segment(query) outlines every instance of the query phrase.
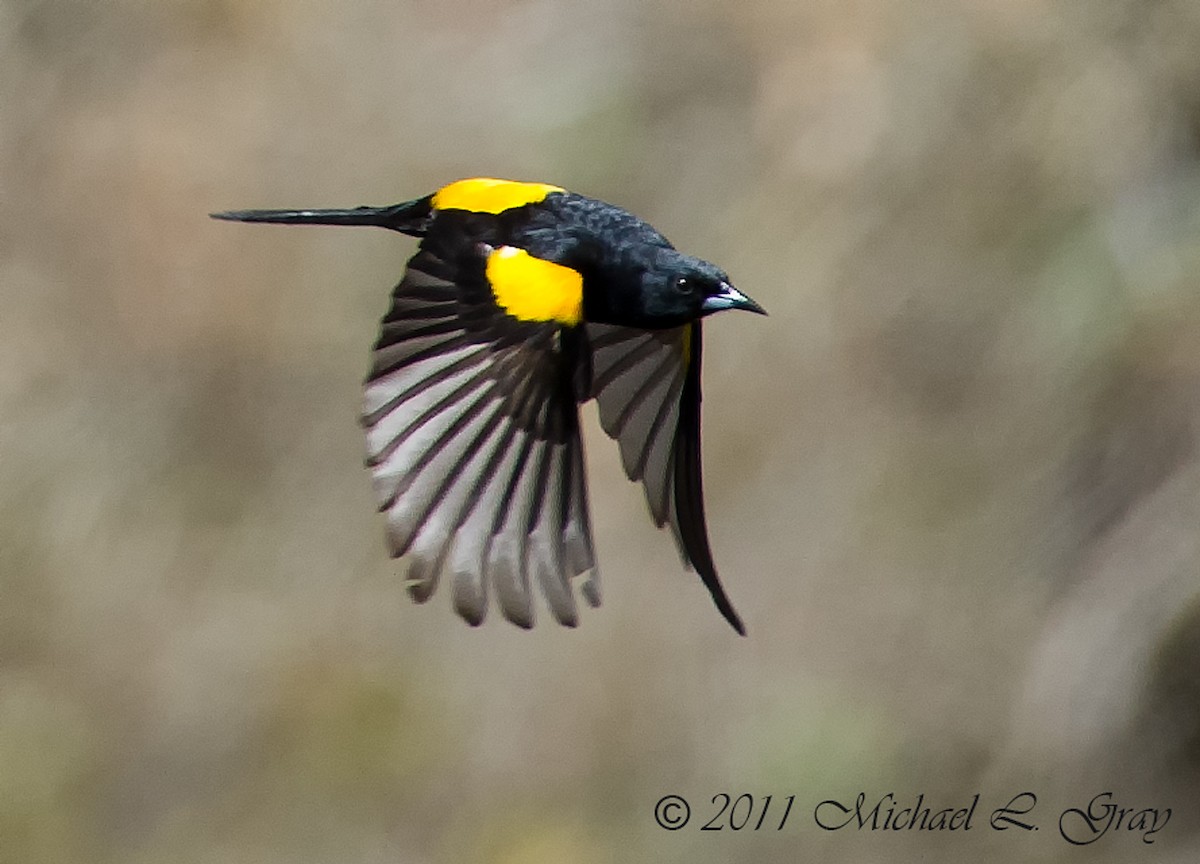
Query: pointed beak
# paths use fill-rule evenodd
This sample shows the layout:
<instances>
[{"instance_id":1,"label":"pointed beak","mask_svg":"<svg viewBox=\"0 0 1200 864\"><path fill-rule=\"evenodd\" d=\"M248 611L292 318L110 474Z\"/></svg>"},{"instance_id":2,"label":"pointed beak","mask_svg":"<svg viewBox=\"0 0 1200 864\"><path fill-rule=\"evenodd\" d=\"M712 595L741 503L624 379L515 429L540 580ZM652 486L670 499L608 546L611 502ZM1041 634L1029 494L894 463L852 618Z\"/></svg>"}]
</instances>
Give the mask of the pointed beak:
<instances>
[{"instance_id":1,"label":"pointed beak","mask_svg":"<svg viewBox=\"0 0 1200 864\"><path fill-rule=\"evenodd\" d=\"M731 309L740 309L764 315L768 314L760 305L728 283L722 281L719 293L711 295L704 300L701 306L702 312L706 314Z\"/></svg>"}]
</instances>

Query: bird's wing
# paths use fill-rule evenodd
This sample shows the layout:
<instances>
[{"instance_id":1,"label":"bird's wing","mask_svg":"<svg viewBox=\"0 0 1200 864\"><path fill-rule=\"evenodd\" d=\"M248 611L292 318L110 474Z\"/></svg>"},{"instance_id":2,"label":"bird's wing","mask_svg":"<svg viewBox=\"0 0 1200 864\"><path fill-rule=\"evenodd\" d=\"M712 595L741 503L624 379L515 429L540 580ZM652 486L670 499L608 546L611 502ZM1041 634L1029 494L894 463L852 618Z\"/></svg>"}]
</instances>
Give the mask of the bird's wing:
<instances>
[{"instance_id":1,"label":"bird's wing","mask_svg":"<svg viewBox=\"0 0 1200 864\"><path fill-rule=\"evenodd\" d=\"M531 582L539 585L556 620L571 627L578 620L571 578L591 571L582 588L592 606L599 602L573 375L578 364L579 341L553 322L517 321L497 305L485 275L486 247L456 251L426 240L393 293L391 309L384 318L365 389L363 417L368 447L367 459L381 511L385 513L391 555L411 557L408 585L413 598L423 602L435 592L442 572L449 576L455 609L472 624L483 621L492 591L505 617L524 628L533 625Z\"/></svg>"},{"instance_id":2,"label":"bird's wing","mask_svg":"<svg viewBox=\"0 0 1200 864\"><path fill-rule=\"evenodd\" d=\"M601 424L606 433L618 441L624 469L629 478L643 483L650 511L656 526L670 525L685 563L697 571L721 613L740 634L745 629L721 586L710 549L704 513L700 437L700 383L702 332L699 321L677 328L657 332L604 324L586 324L592 367L591 395L597 399Z\"/></svg>"}]
</instances>

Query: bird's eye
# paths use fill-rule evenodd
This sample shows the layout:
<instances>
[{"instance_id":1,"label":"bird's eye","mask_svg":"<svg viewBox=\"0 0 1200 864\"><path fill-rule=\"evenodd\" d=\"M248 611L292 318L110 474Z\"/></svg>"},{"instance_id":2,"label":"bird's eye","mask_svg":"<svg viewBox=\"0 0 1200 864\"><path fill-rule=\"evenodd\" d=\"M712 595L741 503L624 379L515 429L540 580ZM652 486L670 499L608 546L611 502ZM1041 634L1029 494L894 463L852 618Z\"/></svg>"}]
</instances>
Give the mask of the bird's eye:
<instances>
[{"instance_id":1,"label":"bird's eye","mask_svg":"<svg viewBox=\"0 0 1200 864\"><path fill-rule=\"evenodd\" d=\"M696 288L695 282L685 277L677 277L674 283L674 290L681 295L689 295L693 294Z\"/></svg>"}]
</instances>

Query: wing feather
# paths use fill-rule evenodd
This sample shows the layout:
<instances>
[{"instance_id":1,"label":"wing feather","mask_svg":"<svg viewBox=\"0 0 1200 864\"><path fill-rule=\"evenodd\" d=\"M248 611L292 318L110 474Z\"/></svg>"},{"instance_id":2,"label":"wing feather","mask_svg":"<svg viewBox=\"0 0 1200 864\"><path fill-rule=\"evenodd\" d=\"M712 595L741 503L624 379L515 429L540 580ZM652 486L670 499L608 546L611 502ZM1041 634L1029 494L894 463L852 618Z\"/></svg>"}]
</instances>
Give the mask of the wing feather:
<instances>
[{"instance_id":1,"label":"wing feather","mask_svg":"<svg viewBox=\"0 0 1200 864\"><path fill-rule=\"evenodd\" d=\"M429 244L411 260L381 326L365 388L363 411L368 465L381 511L385 512L388 546L393 556L409 556L408 589L418 603L431 598L445 572L456 611L473 625L484 621L491 593L505 618L523 627L533 626L535 593L543 594L555 619L571 627L578 621L572 579L593 570L582 586L586 600L598 602L574 384L578 356L553 322L517 322L496 306L484 280L484 257L469 250L456 256Z\"/></svg>"},{"instance_id":2,"label":"wing feather","mask_svg":"<svg viewBox=\"0 0 1200 864\"><path fill-rule=\"evenodd\" d=\"M722 587L710 551L703 500L700 435L701 326L698 322L671 330L645 331L611 325L587 324L593 372L591 394L597 399L602 428L618 442L624 469L629 479L642 481L651 516L658 527L669 524L684 562L698 573L722 614L740 634L745 630Z\"/></svg>"}]
</instances>

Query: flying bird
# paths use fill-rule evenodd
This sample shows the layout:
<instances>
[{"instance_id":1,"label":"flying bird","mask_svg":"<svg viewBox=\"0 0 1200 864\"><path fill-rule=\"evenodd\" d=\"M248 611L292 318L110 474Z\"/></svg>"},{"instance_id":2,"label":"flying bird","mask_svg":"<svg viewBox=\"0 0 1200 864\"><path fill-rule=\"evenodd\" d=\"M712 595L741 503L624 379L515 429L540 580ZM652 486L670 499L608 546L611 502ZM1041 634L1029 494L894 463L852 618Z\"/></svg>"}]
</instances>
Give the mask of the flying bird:
<instances>
[{"instance_id":1,"label":"flying bird","mask_svg":"<svg viewBox=\"0 0 1200 864\"><path fill-rule=\"evenodd\" d=\"M581 594L593 608L601 602L588 506L578 405L596 398L602 427L618 444L626 475L642 483L653 522L671 528L685 565L697 572L719 611L740 635L746 632L718 578L708 539L702 488L700 427L702 318L733 308L767 314L714 265L679 252L654 227L619 207L543 183L474 178L450 183L432 194L391 206L311 210L244 210L212 214L214 218L246 222L379 226L421 239L396 289L373 352L362 415L370 470L392 557L409 556L408 591L418 603L431 598L441 580L448 580L454 608L471 625L481 624L493 595L504 617L525 629L534 624L533 583L538 586L557 622L574 627L578 619L573 580L581 576Z\"/></svg>"}]
</instances>

